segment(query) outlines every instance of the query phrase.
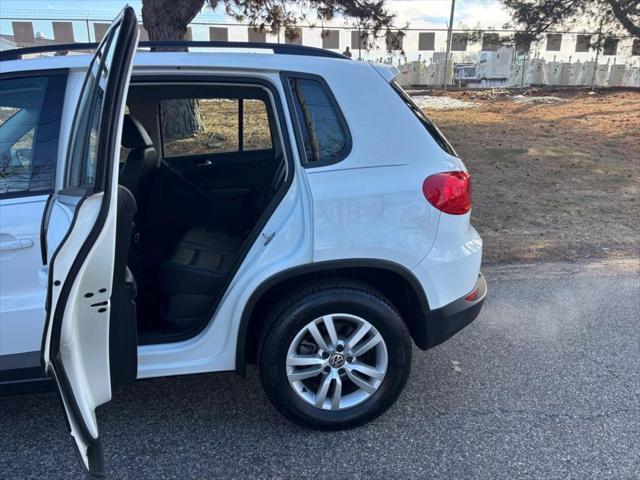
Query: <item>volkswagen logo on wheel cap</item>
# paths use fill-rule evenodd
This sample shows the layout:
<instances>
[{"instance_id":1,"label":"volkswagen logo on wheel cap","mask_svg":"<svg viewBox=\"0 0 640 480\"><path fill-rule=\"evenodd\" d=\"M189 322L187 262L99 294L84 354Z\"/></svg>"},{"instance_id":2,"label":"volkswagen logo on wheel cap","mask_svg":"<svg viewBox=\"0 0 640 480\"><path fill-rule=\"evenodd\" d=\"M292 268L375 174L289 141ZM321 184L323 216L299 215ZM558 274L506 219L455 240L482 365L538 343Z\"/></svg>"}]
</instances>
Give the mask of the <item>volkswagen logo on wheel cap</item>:
<instances>
[{"instance_id":1,"label":"volkswagen logo on wheel cap","mask_svg":"<svg viewBox=\"0 0 640 480\"><path fill-rule=\"evenodd\" d=\"M333 368L335 369L340 368L345 364L345 359L343 355L339 354L333 354L329 359L329 365Z\"/></svg>"}]
</instances>

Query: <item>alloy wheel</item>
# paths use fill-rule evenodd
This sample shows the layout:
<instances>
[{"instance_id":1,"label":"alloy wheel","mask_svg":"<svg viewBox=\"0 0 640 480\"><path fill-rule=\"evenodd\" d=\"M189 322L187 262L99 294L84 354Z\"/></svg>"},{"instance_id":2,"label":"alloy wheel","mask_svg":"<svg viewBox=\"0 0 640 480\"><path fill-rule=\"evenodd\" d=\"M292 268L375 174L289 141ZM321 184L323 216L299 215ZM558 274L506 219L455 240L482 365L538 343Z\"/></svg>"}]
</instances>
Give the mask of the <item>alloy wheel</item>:
<instances>
[{"instance_id":1,"label":"alloy wheel","mask_svg":"<svg viewBox=\"0 0 640 480\"><path fill-rule=\"evenodd\" d=\"M335 313L317 318L302 328L294 338L287 352L286 371L289 383L298 396L308 404L323 410L343 410L359 404L371 397L379 388L386 374L388 359L387 347L382 336L374 326L365 319L351 314Z\"/></svg>"}]
</instances>

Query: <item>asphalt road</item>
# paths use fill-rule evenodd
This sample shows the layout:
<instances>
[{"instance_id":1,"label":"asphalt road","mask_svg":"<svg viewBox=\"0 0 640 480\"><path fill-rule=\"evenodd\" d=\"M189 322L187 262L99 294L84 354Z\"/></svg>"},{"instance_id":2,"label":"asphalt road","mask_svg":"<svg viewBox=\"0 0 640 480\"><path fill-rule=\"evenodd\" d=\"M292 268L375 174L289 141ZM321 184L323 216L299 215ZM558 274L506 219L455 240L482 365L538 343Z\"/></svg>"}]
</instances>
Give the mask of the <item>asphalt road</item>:
<instances>
[{"instance_id":1,"label":"asphalt road","mask_svg":"<svg viewBox=\"0 0 640 480\"><path fill-rule=\"evenodd\" d=\"M531 478L640 479L640 277L637 273L585 268L588 273L576 275L564 270L548 272L488 271L490 294L480 317L472 325L445 344L427 352L415 351L410 382L397 404L376 422L353 431L324 433L301 429L282 418L263 395L254 369L246 380L229 373L144 381L122 390L99 414L109 476L116 479L207 478L394 478L515 479ZM80 478L57 399L52 393L0 398L0 478Z\"/></svg>"}]
</instances>

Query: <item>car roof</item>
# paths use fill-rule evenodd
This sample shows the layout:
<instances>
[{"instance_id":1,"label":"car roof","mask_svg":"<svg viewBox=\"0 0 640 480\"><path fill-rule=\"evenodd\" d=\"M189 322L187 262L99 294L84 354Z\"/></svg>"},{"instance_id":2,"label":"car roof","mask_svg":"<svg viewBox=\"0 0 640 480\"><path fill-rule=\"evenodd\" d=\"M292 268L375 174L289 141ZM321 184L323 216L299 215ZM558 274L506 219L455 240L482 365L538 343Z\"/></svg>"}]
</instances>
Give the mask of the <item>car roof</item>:
<instances>
[{"instance_id":1,"label":"car roof","mask_svg":"<svg viewBox=\"0 0 640 480\"><path fill-rule=\"evenodd\" d=\"M134 61L134 69L139 70L173 67L180 68L200 68L204 67L225 68L236 70L289 71L321 74L323 70L334 69L346 70L362 68L371 68L369 63L351 60L347 58L276 54L268 50L253 50L247 49L236 51L225 49L220 51L188 52L157 52L137 51ZM56 69L86 69L93 55L88 54L74 54L29 58L18 60L9 60L0 62L0 71L5 72L28 71ZM391 72L396 67L387 66ZM383 77L382 70L376 69ZM384 64L379 67L385 69Z\"/></svg>"}]
</instances>

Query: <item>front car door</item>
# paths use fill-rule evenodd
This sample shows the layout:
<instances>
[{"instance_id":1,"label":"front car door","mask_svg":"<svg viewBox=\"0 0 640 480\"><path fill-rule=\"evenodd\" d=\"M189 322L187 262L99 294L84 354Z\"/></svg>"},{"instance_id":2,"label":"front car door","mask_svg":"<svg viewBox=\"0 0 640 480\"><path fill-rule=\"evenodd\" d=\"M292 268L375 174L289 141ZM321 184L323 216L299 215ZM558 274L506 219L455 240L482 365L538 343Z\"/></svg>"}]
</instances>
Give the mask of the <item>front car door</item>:
<instances>
[{"instance_id":1,"label":"front car door","mask_svg":"<svg viewBox=\"0 0 640 480\"><path fill-rule=\"evenodd\" d=\"M48 287L46 305L46 318L42 344L42 361L46 372L53 377L61 395L69 429L86 474L92 478L104 476L103 454L94 410L111 399L113 370L123 368L135 371L136 355L124 365L111 365L110 344L135 351L135 332L117 327L120 317L111 315L116 239L116 229L119 204L117 167L125 100L138 38L137 20L132 8L126 7L114 21L97 50L91 63L79 98L64 170L60 189L50 197L43 219L41 236L43 255L48 266ZM61 226L61 215L55 212L66 212L73 218L70 227ZM123 337L114 341L114 331Z\"/></svg>"},{"instance_id":2,"label":"front car door","mask_svg":"<svg viewBox=\"0 0 640 480\"><path fill-rule=\"evenodd\" d=\"M2 383L5 366L22 369L30 367L39 369L40 345L44 320L45 291L37 271L41 265L40 240L40 225L46 200L53 190L56 167L60 121L65 93L67 72L63 70L17 71L0 74L0 387Z\"/></svg>"}]
</instances>

